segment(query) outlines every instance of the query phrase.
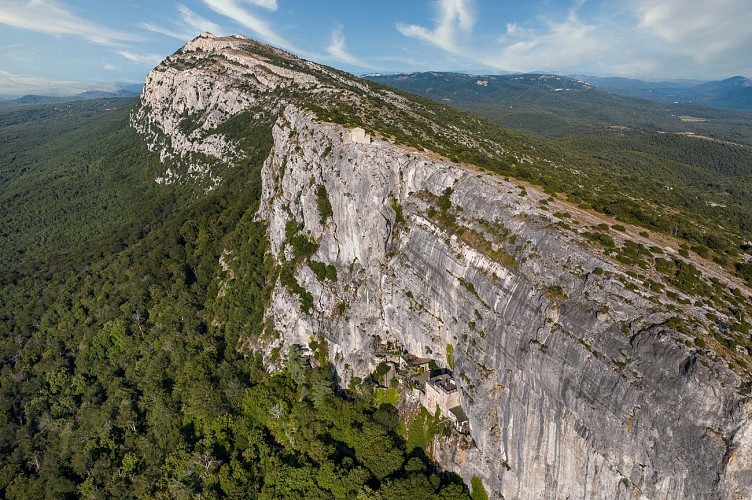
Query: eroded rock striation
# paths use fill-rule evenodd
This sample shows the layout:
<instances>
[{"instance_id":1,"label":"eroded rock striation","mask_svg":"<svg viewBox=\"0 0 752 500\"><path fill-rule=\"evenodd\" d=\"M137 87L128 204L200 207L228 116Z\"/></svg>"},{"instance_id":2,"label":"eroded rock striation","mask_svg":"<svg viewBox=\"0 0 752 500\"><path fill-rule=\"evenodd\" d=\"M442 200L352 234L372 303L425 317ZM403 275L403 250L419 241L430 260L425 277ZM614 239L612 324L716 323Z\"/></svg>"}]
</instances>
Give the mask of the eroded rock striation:
<instances>
[{"instance_id":1,"label":"eroded rock striation","mask_svg":"<svg viewBox=\"0 0 752 500\"><path fill-rule=\"evenodd\" d=\"M666 297L664 288L645 288L641 279L583 236L584 229L542 204L548 195L422 149L398 145L364 116L362 124L375 139L370 143L353 143L349 126L329 122L305 102L340 100L362 110L376 101L400 112L410 112L409 99L238 36L219 38L204 33L151 72L132 123L171 166L157 180L177 182L199 177L212 183L222 182L211 162L236 162L243 151L215 129L231 116L261 107L274 112L273 147L263 166L263 193L258 218L268 224L270 251L279 266L287 266L297 287L278 281L267 310L268 329L278 333L255 343L273 366L278 352L323 336L343 385L374 372L377 340L396 339L411 353L451 367L470 426L470 439L438 439L433 449L436 460L465 477L480 476L490 494L498 498L748 498L752 496L752 405L743 394L744 379L711 347L699 347L696 330L677 328L677 313L684 319L704 318L702 307ZM471 145L475 141L450 124L437 123L433 129ZM334 279L313 271L317 264L335 268ZM296 237L309 243L307 254L294 247ZM504 151L504 145L476 144L480 147Z\"/></svg>"}]
</instances>

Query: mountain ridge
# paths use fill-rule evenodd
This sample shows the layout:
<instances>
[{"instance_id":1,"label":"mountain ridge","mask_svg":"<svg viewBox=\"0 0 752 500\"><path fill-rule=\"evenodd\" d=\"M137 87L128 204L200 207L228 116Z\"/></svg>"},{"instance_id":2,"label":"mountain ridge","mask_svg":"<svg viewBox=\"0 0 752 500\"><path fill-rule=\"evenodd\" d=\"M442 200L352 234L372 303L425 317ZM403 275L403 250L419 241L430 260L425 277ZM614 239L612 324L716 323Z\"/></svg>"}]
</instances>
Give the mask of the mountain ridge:
<instances>
[{"instance_id":1,"label":"mountain ridge","mask_svg":"<svg viewBox=\"0 0 752 500\"><path fill-rule=\"evenodd\" d=\"M58 103L87 100L123 98L131 98L140 96L140 90L135 90L131 88L122 88L115 91L105 91L95 90L80 92L81 93L65 96L56 96L37 94L29 94L18 97L10 97L0 102L4 105L22 105L35 104Z\"/></svg>"},{"instance_id":2,"label":"mountain ridge","mask_svg":"<svg viewBox=\"0 0 752 500\"><path fill-rule=\"evenodd\" d=\"M5 273L0 276L0 491L2 498L79 497L443 498L748 498L752 492L752 291L737 268L751 251L728 227L744 228L744 204L733 204L748 167L743 147L656 133L654 146L687 155L675 167L724 186L726 194L691 189L669 175L644 175L630 149L598 149L595 159L550 141L517 132L429 99L352 76L241 36L219 37L204 33L151 70L138 101L106 100L0 108L0 134L3 223L0 240ZM696 166L693 145L709 149L718 161ZM647 131L605 130L624 145ZM548 81L547 95L564 95L559 82Z\"/></svg>"},{"instance_id":3,"label":"mountain ridge","mask_svg":"<svg viewBox=\"0 0 752 500\"><path fill-rule=\"evenodd\" d=\"M479 72L445 71L414 71L412 72L370 73L362 75L365 79L387 81L391 78L411 77L418 78L423 75L452 75L456 77L462 76L511 84L516 80L545 76L551 79L571 80L589 85L599 90L608 92L621 96L637 98L665 104L696 104L723 109L752 110L752 80L742 76L736 76L717 81L674 80L668 81L648 81L622 77L601 77L578 74L563 75L546 72L511 73L491 74Z\"/></svg>"},{"instance_id":4,"label":"mountain ridge","mask_svg":"<svg viewBox=\"0 0 752 500\"><path fill-rule=\"evenodd\" d=\"M752 109L752 80L738 75L721 80L702 82L686 82L664 81L652 82L640 80L622 78L583 76L577 77L592 81L595 85L607 90L623 95L641 98L669 104L694 103L713 107L746 110Z\"/></svg>"},{"instance_id":5,"label":"mountain ridge","mask_svg":"<svg viewBox=\"0 0 752 500\"><path fill-rule=\"evenodd\" d=\"M448 443L437 455L444 465L481 478L495 495L534 498L598 492L609 497L743 495L751 488L746 478L749 425L735 354L709 334L714 328L691 298L712 289L712 281L692 272L693 264L664 249L651 251L628 230L600 228L564 212L552 213L545 205L567 202L461 163L463 156L468 164L501 157L512 163L545 162L554 170L563 166L541 155L533 144L496 142L482 135L471 136L459 126L482 127L483 123L367 83L241 38L200 36L151 72L132 123L168 165L160 182L194 182L210 190L222 182L221 163L243 161L236 142L220 132L224 124L271 119L274 147L264 163L260 218L269 226L270 249L279 277L264 316L264 338L245 340L277 367L279 353L321 335L344 384L363 378L375 368L373 337L398 339L415 356L430 356L441 365L454 370L475 445L464 450ZM348 130L358 124L374 135L373 144L352 143ZM318 263L335 268L336 281L321 279L314 270ZM739 302L722 281L718 301ZM439 113L458 117L456 124L430 120ZM231 262L222 283L233 287L233 266ZM697 440L707 444L700 455L688 444ZM739 284L742 304L749 303L749 289ZM715 398L697 383L713 384ZM599 464L599 474L588 473L590 462ZM634 272L646 264L649 278ZM679 272L695 276L685 284ZM725 461L732 448L737 460Z\"/></svg>"},{"instance_id":6,"label":"mountain ridge","mask_svg":"<svg viewBox=\"0 0 752 500\"><path fill-rule=\"evenodd\" d=\"M647 228L676 234L675 229L656 229L653 223L629 208L630 215L619 215L611 205L614 199L627 195L659 206L667 204L683 213L693 212L692 220L696 221L712 214L706 207L714 207L719 210L716 221L701 231L708 235L723 226L726 239L748 238L749 228L739 219L740 225L727 225L741 213L750 213L750 187L745 172L752 159L747 148L752 142L748 113L737 111L721 111L705 107L682 105L669 106L615 95L595 89L563 91L565 85L541 86L538 76L527 77L527 82L505 78L501 80L478 80L477 76L438 73L424 73L397 77L382 77L378 80L475 114L505 127L510 127L541 138L544 142L535 146L548 157L566 158L565 165L579 165L580 184L589 186L575 194L571 189L572 175L555 182L562 191L622 220L638 223ZM531 174L523 172L512 175L530 180L557 175L548 169ZM708 196L719 197L694 207L687 201L703 199ZM613 192L608 201L592 200L606 191ZM653 195L671 185L671 191L659 197ZM594 184L582 181L591 175L598 177ZM720 208L733 200L736 209ZM689 240L698 242L705 237L684 236ZM613 180L609 187L600 183L605 180ZM479 86L477 81L488 82L488 86ZM688 228L692 222L678 224ZM701 140L715 145L699 144ZM522 141L531 143L529 136Z\"/></svg>"}]
</instances>

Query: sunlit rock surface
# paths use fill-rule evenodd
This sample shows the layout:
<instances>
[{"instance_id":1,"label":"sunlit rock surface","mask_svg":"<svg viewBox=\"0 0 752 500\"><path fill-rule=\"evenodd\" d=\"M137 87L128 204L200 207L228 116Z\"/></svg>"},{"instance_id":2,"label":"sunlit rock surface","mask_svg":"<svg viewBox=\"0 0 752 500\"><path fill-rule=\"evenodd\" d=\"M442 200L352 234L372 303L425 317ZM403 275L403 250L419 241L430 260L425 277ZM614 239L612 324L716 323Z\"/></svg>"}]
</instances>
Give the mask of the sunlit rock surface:
<instances>
[{"instance_id":1,"label":"sunlit rock surface","mask_svg":"<svg viewBox=\"0 0 752 500\"><path fill-rule=\"evenodd\" d=\"M268 224L271 252L280 265L292 258L285 227L293 220L319 245L312 259L337 267L337 281L320 281L304 261L295 268L295 280L314 297L310 311L301 310L301 298L278 282L266 318L279 335L258 344L272 364L272 353L323 335L342 383L371 374L377 363L373 352L378 339L397 339L412 353L448 365L447 349L453 350L454 374L470 424L470 441L453 437L435 444L435 459L467 480L477 474L494 498L749 498L752 494L751 405L740 393L741 379L710 350L699 349L688 336L668 326L674 314L665 305L662 295L627 286L635 280L539 203L548 196L466 165L453 164L435 154L398 146L373 132L373 144L354 143L348 127L320 121L313 113L273 94L279 87L332 98L339 84L369 94L363 83L306 61L308 72L295 71L283 63L291 55L265 47L276 56L255 53L260 45L240 36L220 38L205 34L190 43L151 72L132 123L174 168L158 174L160 183L200 178L221 182L208 163L193 163L195 153L233 163L240 153L224 136L212 132L223 120L253 106L265 105L279 114L272 131L274 145L264 165L262 205L257 217ZM322 223L318 202L322 185L334 213ZM403 98L392 96L394 106L410 106Z\"/></svg>"}]
</instances>

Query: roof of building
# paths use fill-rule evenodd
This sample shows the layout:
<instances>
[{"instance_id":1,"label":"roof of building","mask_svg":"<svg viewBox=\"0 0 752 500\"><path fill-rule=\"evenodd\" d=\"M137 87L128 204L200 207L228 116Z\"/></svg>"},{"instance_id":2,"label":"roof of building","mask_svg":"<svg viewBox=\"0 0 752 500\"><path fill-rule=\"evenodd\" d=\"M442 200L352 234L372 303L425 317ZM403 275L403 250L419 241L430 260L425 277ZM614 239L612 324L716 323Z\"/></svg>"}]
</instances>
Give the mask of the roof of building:
<instances>
[{"instance_id":1,"label":"roof of building","mask_svg":"<svg viewBox=\"0 0 752 500\"><path fill-rule=\"evenodd\" d=\"M413 365L419 366L422 365L429 364L431 360L431 358L422 358L411 354L407 354L402 357L406 360L405 361Z\"/></svg>"},{"instance_id":2,"label":"roof of building","mask_svg":"<svg viewBox=\"0 0 752 500\"><path fill-rule=\"evenodd\" d=\"M431 377L428 382L431 385L442 390L447 393L451 393L457 390L456 384L454 380L451 375L446 373L433 377Z\"/></svg>"}]
</instances>

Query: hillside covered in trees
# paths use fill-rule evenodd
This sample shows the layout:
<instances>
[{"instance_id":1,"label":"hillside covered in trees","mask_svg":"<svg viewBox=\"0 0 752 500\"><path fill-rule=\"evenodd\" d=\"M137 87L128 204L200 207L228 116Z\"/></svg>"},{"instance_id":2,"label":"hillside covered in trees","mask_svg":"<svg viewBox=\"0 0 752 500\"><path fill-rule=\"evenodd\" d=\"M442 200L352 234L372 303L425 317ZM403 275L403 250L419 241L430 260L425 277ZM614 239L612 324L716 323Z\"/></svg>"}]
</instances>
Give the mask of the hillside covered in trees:
<instances>
[{"instance_id":1,"label":"hillside covered in trees","mask_svg":"<svg viewBox=\"0 0 752 500\"><path fill-rule=\"evenodd\" d=\"M266 260L265 224L253 220L260 194L260 165L271 144L267 125L246 132L248 167L229 171L224 186L200 198L188 188L155 187L150 168L158 161L134 135L127 122L134 100L76 102L58 110L51 105L19 108L3 113L0 133L10 138L16 155L3 154L4 206L10 216L4 223L2 289L0 299L0 496L6 498L201 497L208 498L468 498L468 488L455 476L441 472L426 458L427 432L441 432L428 416L408 434L392 405L381 405L367 385L351 393L339 387L323 346L312 363L293 350L283 371L270 376L257 356L242 347L241 336L260 335L261 315L276 271ZM236 270L245 283L218 295L221 251L230 247L243 262Z\"/></svg>"}]
</instances>

